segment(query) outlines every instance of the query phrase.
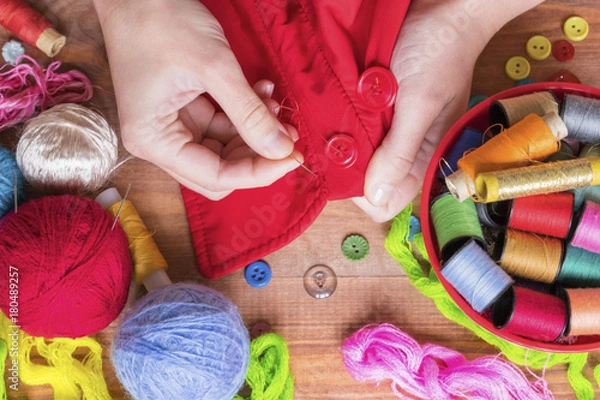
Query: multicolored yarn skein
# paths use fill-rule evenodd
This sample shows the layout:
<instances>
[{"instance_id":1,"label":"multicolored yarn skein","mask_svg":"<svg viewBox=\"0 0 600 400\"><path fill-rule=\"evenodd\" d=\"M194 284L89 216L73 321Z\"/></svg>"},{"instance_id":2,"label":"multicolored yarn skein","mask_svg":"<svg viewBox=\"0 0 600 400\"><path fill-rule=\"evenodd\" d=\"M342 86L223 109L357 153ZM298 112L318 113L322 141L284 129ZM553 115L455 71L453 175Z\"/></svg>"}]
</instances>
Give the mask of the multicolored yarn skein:
<instances>
[{"instance_id":1,"label":"multicolored yarn skein","mask_svg":"<svg viewBox=\"0 0 600 400\"><path fill-rule=\"evenodd\" d=\"M18 298L18 325L27 333L48 338L63 337L74 338L93 334L104 328L118 316L125 304L131 279L131 260L125 234L119 225L112 228L113 218L91 200L75 196L65 195L31 200L18 209L18 213L11 212L0 220L0 271L7 277L17 276ZM0 296L0 309L11 318L11 299L7 296ZM0 280L0 289L9 294L9 279Z\"/></svg>"},{"instance_id":2,"label":"multicolored yarn skein","mask_svg":"<svg viewBox=\"0 0 600 400\"><path fill-rule=\"evenodd\" d=\"M385 380L392 380L392 389L398 398L441 399L487 399L492 400L507 399L532 400L554 398L543 379L531 384L519 369L511 363L499 357L488 356L470 361L458 352L441 346L431 344L419 345L412 337L390 324L366 325L345 340L342 349L344 363L349 373L355 380L379 383Z\"/></svg>"}]
</instances>

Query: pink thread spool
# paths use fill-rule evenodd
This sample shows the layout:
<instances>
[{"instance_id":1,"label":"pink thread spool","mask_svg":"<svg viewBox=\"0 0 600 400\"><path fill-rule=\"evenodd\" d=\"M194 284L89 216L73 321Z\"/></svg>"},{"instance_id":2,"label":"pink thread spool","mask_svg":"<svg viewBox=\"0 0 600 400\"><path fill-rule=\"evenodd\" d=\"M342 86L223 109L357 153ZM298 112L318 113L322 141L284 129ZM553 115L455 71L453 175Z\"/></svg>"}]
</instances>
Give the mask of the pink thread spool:
<instances>
[{"instance_id":1,"label":"pink thread spool","mask_svg":"<svg viewBox=\"0 0 600 400\"><path fill-rule=\"evenodd\" d=\"M538 292L524 287L520 287L515 285L504 294L492 307L492 321L497 329L503 329L516 335L546 342L553 342L565 334L568 319L566 306L564 301L558 297L545 293Z\"/></svg>"},{"instance_id":2,"label":"pink thread spool","mask_svg":"<svg viewBox=\"0 0 600 400\"><path fill-rule=\"evenodd\" d=\"M582 214L571 241L571 245L596 253L600 253L600 205L590 201L586 201Z\"/></svg>"}]
</instances>

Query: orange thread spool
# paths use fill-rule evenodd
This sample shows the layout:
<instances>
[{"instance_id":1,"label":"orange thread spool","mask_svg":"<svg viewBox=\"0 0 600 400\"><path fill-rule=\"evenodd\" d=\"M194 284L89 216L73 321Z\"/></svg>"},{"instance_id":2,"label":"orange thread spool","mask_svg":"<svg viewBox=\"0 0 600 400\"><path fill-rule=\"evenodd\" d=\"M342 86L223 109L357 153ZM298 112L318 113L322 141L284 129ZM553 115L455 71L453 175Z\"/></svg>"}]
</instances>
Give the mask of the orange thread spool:
<instances>
[{"instance_id":1,"label":"orange thread spool","mask_svg":"<svg viewBox=\"0 0 600 400\"><path fill-rule=\"evenodd\" d=\"M460 201L474 194L474 179L480 173L501 170L509 168L529 165L534 161L540 161L557 152L560 147L560 140L567 135L566 128L558 116L553 112L542 118L535 114L531 114L511 127L503 131L489 140L481 146L465 154L457 163L459 170L446 178L447 186L455 197Z\"/></svg>"},{"instance_id":2,"label":"orange thread spool","mask_svg":"<svg viewBox=\"0 0 600 400\"><path fill-rule=\"evenodd\" d=\"M534 114L531 114L518 123L489 140L483 145L467 154L458 161L458 167L473 179L479 173L505 169L512 167L529 165L534 160L542 160L559 150L559 140L542 118Z\"/></svg>"},{"instance_id":3,"label":"orange thread spool","mask_svg":"<svg viewBox=\"0 0 600 400\"><path fill-rule=\"evenodd\" d=\"M563 245L561 240L557 238L542 236L536 234L512 229L507 229L504 243L499 242L496 249L502 253L494 258L500 261L500 265L507 273L524 278L546 283L552 283L556 278L560 269L563 256Z\"/></svg>"},{"instance_id":4,"label":"orange thread spool","mask_svg":"<svg viewBox=\"0 0 600 400\"><path fill-rule=\"evenodd\" d=\"M596 335L600 334L600 309L597 307L600 302L600 288L576 288L574 289L565 289L568 298L568 302L570 309L570 324L569 335L575 336L584 335Z\"/></svg>"}]
</instances>

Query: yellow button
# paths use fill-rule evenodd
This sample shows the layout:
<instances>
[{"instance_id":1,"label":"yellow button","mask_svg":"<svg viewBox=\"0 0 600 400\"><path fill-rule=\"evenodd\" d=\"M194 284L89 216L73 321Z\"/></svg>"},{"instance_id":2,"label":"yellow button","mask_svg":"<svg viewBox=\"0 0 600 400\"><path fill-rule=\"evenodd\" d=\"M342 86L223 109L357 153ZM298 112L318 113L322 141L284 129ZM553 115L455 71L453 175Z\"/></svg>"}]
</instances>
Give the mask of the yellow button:
<instances>
[{"instance_id":1,"label":"yellow button","mask_svg":"<svg viewBox=\"0 0 600 400\"><path fill-rule=\"evenodd\" d=\"M531 37L528 41L526 45L526 51L529 57L535 60L544 60L550 56L551 52L551 44L549 40L545 37L540 35L536 35Z\"/></svg>"},{"instance_id":2,"label":"yellow button","mask_svg":"<svg viewBox=\"0 0 600 400\"><path fill-rule=\"evenodd\" d=\"M566 20L563 26L563 30L568 39L575 41L579 41L584 40L587 36L589 32L589 26L586 20L578 16L572 16Z\"/></svg>"},{"instance_id":3,"label":"yellow button","mask_svg":"<svg viewBox=\"0 0 600 400\"><path fill-rule=\"evenodd\" d=\"M513 80L516 81L527 78L530 73L530 64L524 57L516 56L509 59L506 63L505 67L505 71L508 77Z\"/></svg>"}]
</instances>

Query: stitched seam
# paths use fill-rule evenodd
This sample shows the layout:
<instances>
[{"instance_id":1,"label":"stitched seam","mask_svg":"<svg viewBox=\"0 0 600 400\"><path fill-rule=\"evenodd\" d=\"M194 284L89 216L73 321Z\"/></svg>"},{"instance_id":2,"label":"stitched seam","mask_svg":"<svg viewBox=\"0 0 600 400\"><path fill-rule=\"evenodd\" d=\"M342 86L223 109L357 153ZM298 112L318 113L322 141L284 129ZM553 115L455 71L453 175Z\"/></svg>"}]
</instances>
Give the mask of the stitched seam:
<instances>
[{"instance_id":1,"label":"stitched seam","mask_svg":"<svg viewBox=\"0 0 600 400\"><path fill-rule=\"evenodd\" d=\"M331 72L335 78L338 84L342 90L347 101L350 105L363 130L367 134L365 135L374 150L376 147L372 141L371 137L367 128L357 109L355 104L352 100L346 88L341 81L332 66L330 61L327 57L323 49L319 36L315 34L316 30L314 26L311 23L311 21L308 17L305 10L305 6L302 4L302 0L298 0L299 7L306 22L310 27L314 37L317 44L317 49L327 67Z\"/></svg>"}]
</instances>

